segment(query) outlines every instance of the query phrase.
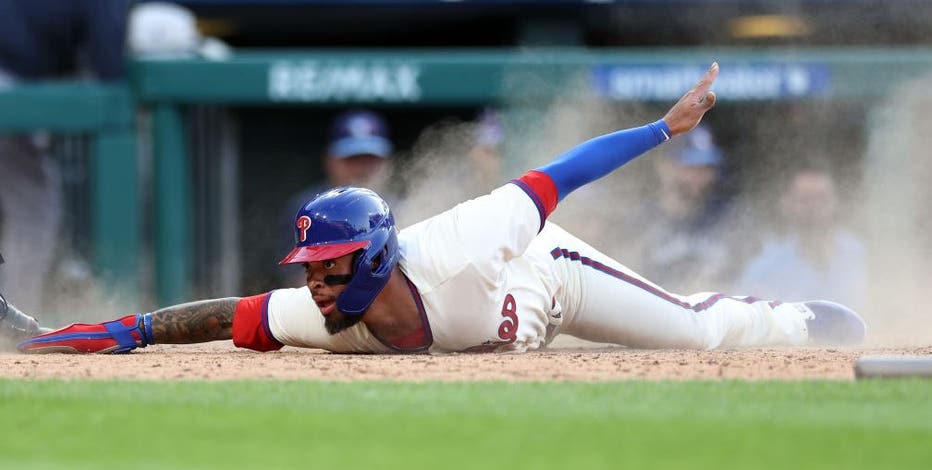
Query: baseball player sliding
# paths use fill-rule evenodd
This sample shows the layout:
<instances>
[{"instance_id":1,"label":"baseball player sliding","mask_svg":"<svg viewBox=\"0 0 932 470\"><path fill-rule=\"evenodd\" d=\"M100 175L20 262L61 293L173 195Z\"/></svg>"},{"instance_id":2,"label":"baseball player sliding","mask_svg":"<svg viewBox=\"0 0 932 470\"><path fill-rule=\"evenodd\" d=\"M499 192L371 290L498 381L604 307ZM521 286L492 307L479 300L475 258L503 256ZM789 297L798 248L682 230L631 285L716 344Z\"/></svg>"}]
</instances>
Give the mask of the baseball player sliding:
<instances>
[{"instance_id":1,"label":"baseball player sliding","mask_svg":"<svg viewBox=\"0 0 932 470\"><path fill-rule=\"evenodd\" d=\"M852 343L864 338L865 326L859 315L840 305L821 301L791 303L705 293L682 296L669 293L547 220L561 199L663 142L693 129L717 100L710 88L720 69L714 62L701 80L676 103L660 121L594 138L491 192L398 232L390 208L377 194L363 188L341 187L321 194L305 204L295 217L295 247L280 264L304 264L307 287L275 290L258 296L192 302L98 324L76 324L26 339L18 344L22 352L123 353L152 344L201 342L232 339L236 346L261 351L278 350L285 345L345 352L391 353L395 352L524 351L545 346L555 335L563 333L589 340L643 348L710 348L821 343Z\"/></svg>"}]
</instances>

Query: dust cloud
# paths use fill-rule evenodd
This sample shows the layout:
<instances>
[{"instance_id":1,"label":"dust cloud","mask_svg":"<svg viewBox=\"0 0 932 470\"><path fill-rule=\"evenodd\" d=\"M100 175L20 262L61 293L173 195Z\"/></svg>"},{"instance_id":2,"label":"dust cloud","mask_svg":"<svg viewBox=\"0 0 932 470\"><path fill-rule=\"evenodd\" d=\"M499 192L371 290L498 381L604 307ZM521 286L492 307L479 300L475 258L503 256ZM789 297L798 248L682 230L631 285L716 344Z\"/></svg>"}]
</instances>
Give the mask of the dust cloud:
<instances>
[{"instance_id":1,"label":"dust cloud","mask_svg":"<svg viewBox=\"0 0 932 470\"><path fill-rule=\"evenodd\" d=\"M868 252L869 287L861 313L869 323L871 346L912 346L932 343L932 314L926 310L926 297L932 289L932 211L929 203L932 192L932 160L927 156L932 144L932 100L927 93L932 77L913 82L874 103L792 103L730 104L726 96L705 120L722 137L719 142L726 150L728 176L721 183L740 209L738 218L755 221L730 228L741 239L753 239L780 226L776 209L787 169L801 160L814 159L829 163L838 184L842 213L838 221L865 241ZM610 131L651 122L662 116L669 104L655 105L608 103L581 92L586 86L579 86L547 102L502 103L505 137L496 174L490 176L487 168L480 171L474 158L476 122L444 121L425 130L398 174L399 186L406 188L406 196L394 209L401 228L483 194L530 169L543 164L582 141ZM579 189L563 201L551 219L611 257L638 271L640 255L624 234L638 230L630 224L630 215L647 199L656 196L657 178L654 163L664 151L663 145L595 183ZM134 305L109 293L105 286L86 280L67 283L55 292L43 324L54 324L59 320L100 321L133 311ZM709 289L742 295L754 292L733 292L730 285L709 283ZM664 279L652 279L663 286Z\"/></svg>"},{"instance_id":2,"label":"dust cloud","mask_svg":"<svg viewBox=\"0 0 932 470\"><path fill-rule=\"evenodd\" d=\"M932 289L932 219L932 185L932 161L929 157L929 150L932 146L932 99L928 94L932 76L928 76L903 85L877 105L869 120L872 131L868 140L865 162L865 199L859 210L871 248L871 276L870 305L865 314L873 328L875 340L883 344L928 344L932 339L932 314L927 308L927 297Z\"/></svg>"},{"instance_id":3,"label":"dust cloud","mask_svg":"<svg viewBox=\"0 0 932 470\"><path fill-rule=\"evenodd\" d=\"M725 138L719 142L726 148L726 175L719 184L737 208L736 219L727 229L737 240L757 240L781 229L778 207L790 169L815 163L831 170L840 200L836 224L863 240L867 255L868 286L859 309L869 324L869 345L894 347L928 344L932 339L932 314L925 311L924 302L932 276L928 261L932 252L929 202L932 167L924 149L932 148L932 100L923 94L928 82L910 87L877 103L795 103L729 104L726 99L704 120ZM444 122L425 131L400 175L408 194L395 213L402 227L439 213L471 197L479 196L529 169L543 164L578 143L601 134L654 121L665 113L666 106L605 102L581 93L567 93L545 103L522 103L503 111L506 131L500 175L492 180L476 178L469 157L475 124L466 122ZM630 225L631 215L647 198L656 197L657 181L655 162L665 150L663 145L595 183L579 189L562 202L551 219L607 255L638 271L640 255L625 234L638 230ZM752 296L754 292L734 292L734 285L709 279L705 290ZM651 279L663 286L664 279Z\"/></svg>"}]
</instances>

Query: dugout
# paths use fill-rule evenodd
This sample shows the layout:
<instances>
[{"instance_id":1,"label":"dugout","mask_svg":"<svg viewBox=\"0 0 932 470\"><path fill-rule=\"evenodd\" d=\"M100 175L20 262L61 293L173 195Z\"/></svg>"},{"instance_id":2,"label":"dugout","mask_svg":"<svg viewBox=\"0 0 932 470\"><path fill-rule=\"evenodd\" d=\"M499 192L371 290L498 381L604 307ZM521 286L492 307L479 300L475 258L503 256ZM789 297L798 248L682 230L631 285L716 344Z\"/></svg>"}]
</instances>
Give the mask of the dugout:
<instances>
[{"instance_id":1,"label":"dugout","mask_svg":"<svg viewBox=\"0 0 932 470\"><path fill-rule=\"evenodd\" d=\"M510 175L545 160L582 138L658 116L714 57L725 70L716 88L723 100L709 119L729 155L732 192L750 184L764 192L783 161L811 148L830 157L854 187L847 188L850 205L868 208L869 215L857 214L852 217L874 240L897 239L900 250L886 250L875 264L907 284L921 283L918 246L925 248L926 170L917 156L925 144L926 106L921 90L932 61L932 51L909 49L806 50L700 49L597 50L572 49L424 51L247 51L221 62L198 59L142 60L134 62L131 86L39 85L0 93L0 126L6 133L46 129L66 138L60 146L61 160L84 168L87 179L74 187L73 229L85 237L76 247L85 250L99 276L149 305L172 303L194 297L232 295L272 287L278 247L267 242L277 224L265 216L278 217L281 197L314 176L319 164L313 160L324 132L319 126L345 106L369 106L388 115L400 148L411 148L423 127L447 120L469 120L479 108L492 104L504 109L509 136L506 154ZM383 88L383 95L350 86L323 93L307 83L310 68L332 68L411 76L405 88ZM603 118L580 126L591 114ZM883 81L876 81L877 69L883 70Z\"/></svg>"},{"instance_id":2,"label":"dugout","mask_svg":"<svg viewBox=\"0 0 932 470\"><path fill-rule=\"evenodd\" d=\"M932 53L912 50L783 50L713 49L596 51L539 49L531 51L342 51L244 52L223 63L198 60L137 61L134 74L138 98L153 112L152 127L157 212L172 222L160 223L154 246L161 266L156 276L162 302L190 298L192 286L202 295L222 295L243 284L243 276L269 272L277 258L273 249L261 247L268 234L256 235L255 229L275 226L262 213L294 185L293 175L303 171L311 178L319 165L312 160L322 136L318 126L344 106L369 106L388 114L402 148L414 142L421 127L447 118L466 119L483 105L494 104L504 108L518 145L507 149L507 157L517 172L528 162L521 156L548 157L564 148L535 148L552 129L547 114L556 105L578 102L622 116L615 124L636 124L635 117L659 115L714 57L725 69L716 88L723 100L709 121L720 133L720 142L732 155L753 154L730 167L741 181L772 178L782 160L799 157L803 148L829 156L850 181L860 182L865 164L882 161L885 155L866 157L871 147L872 109L879 104L894 85L923 74L932 62ZM313 80L325 73L396 76L396 88L384 86L377 95L360 82L327 90ZM236 278L221 286L205 286L204 279L220 279L220 273ZM871 79L878 66L886 71L881 87ZM863 194L856 183L850 194ZM260 278L254 288L268 287Z\"/></svg>"}]
</instances>

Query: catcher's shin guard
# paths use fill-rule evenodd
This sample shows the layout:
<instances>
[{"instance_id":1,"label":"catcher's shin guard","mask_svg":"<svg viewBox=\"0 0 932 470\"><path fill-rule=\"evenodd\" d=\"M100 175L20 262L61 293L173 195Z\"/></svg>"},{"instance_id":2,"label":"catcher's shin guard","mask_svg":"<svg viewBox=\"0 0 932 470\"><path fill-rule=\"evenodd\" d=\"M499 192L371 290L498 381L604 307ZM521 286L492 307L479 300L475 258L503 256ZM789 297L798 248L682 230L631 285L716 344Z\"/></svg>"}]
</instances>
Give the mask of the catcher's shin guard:
<instances>
[{"instance_id":1,"label":"catcher's shin guard","mask_svg":"<svg viewBox=\"0 0 932 470\"><path fill-rule=\"evenodd\" d=\"M23 313L10 304L9 305L0 294L0 349L6 349L27 338L43 332L43 330L34 318Z\"/></svg>"},{"instance_id":2,"label":"catcher's shin guard","mask_svg":"<svg viewBox=\"0 0 932 470\"><path fill-rule=\"evenodd\" d=\"M23 313L7 302L1 292L0 294L0 351L12 348L17 342L43 332L48 331L40 327L38 322L32 317ZM0 266L5 262L2 255L0 253Z\"/></svg>"},{"instance_id":3,"label":"catcher's shin guard","mask_svg":"<svg viewBox=\"0 0 932 470\"><path fill-rule=\"evenodd\" d=\"M127 353L137 348L141 348L153 343L152 338L151 315L133 314L113 321L95 324L73 324L63 328L36 336L20 343L18 347L21 352L26 353L116 354Z\"/></svg>"}]
</instances>

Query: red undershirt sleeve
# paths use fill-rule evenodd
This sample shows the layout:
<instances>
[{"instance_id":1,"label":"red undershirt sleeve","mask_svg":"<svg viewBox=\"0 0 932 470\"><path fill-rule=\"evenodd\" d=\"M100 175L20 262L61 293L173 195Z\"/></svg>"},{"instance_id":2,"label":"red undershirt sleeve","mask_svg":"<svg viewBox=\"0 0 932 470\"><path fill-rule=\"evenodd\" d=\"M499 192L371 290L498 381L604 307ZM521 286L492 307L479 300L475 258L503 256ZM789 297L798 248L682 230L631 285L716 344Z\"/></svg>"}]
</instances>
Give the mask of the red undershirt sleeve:
<instances>
[{"instance_id":1,"label":"red undershirt sleeve","mask_svg":"<svg viewBox=\"0 0 932 470\"><path fill-rule=\"evenodd\" d=\"M511 181L525 191L537 207L540 216L542 229L547 217L555 210L558 200L558 190L553 180L550 176L543 172L535 170L531 170L520 177Z\"/></svg>"},{"instance_id":2,"label":"red undershirt sleeve","mask_svg":"<svg viewBox=\"0 0 932 470\"><path fill-rule=\"evenodd\" d=\"M264 294L242 298L237 302L233 320L233 341L235 346L263 352L281 349L284 345L274 338L270 330L268 320L268 307L272 292Z\"/></svg>"}]
</instances>

